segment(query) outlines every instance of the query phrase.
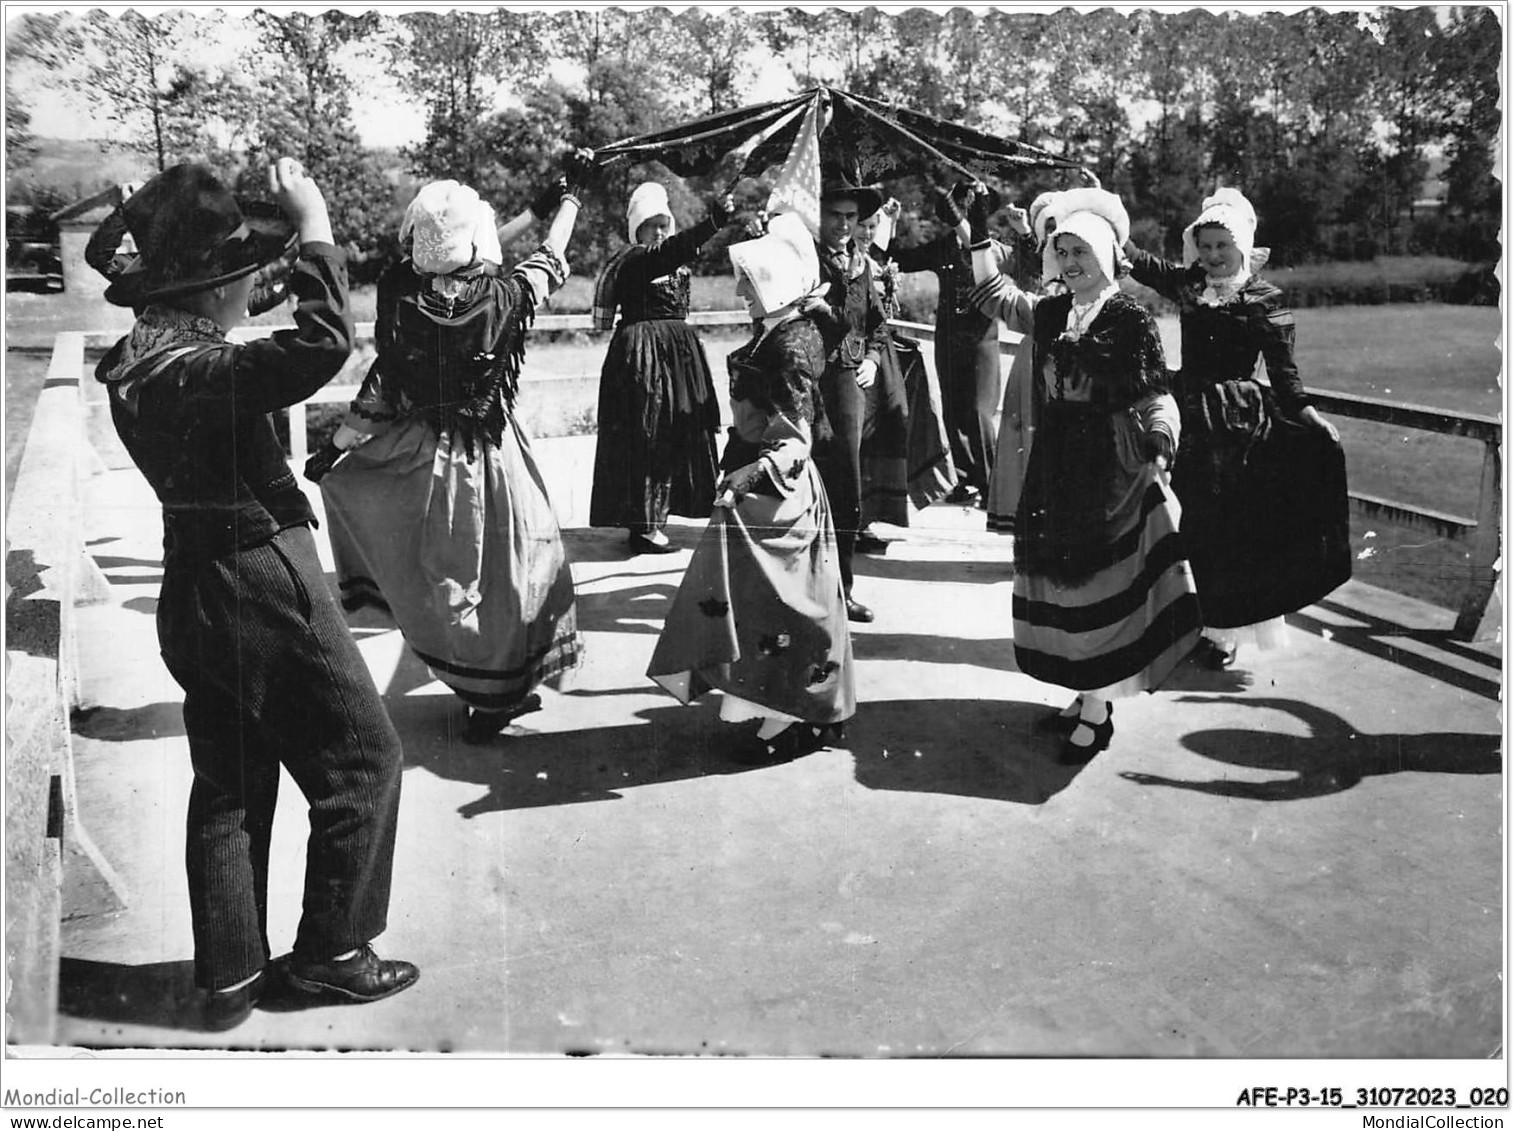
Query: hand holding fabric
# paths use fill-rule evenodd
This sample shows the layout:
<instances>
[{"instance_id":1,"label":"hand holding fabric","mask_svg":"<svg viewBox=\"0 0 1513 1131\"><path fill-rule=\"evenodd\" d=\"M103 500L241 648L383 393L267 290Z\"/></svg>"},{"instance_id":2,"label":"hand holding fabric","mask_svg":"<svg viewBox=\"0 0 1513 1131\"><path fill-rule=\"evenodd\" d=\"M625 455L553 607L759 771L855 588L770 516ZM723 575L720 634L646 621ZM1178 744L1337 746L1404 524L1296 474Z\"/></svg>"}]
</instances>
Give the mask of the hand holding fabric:
<instances>
[{"instance_id":1,"label":"hand holding fabric","mask_svg":"<svg viewBox=\"0 0 1513 1131\"><path fill-rule=\"evenodd\" d=\"M1172 438L1162 429L1152 429L1146 432L1144 439L1145 454L1148 460L1156 465L1158 469L1165 471L1169 469L1174 459L1175 454Z\"/></svg>"},{"instance_id":2,"label":"hand holding fabric","mask_svg":"<svg viewBox=\"0 0 1513 1131\"><path fill-rule=\"evenodd\" d=\"M565 194L576 197L595 172L594 151L588 148L580 147L566 154L564 164L567 184Z\"/></svg>"},{"instance_id":3,"label":"hand holding fabric","mask_svg":"<svg viewBox=\"0 0 1513 1131\"><path fill-rule=\"evenodd\" d=\"M1300 419L1306 424L1326 433L1334 443L1339 443L1340 438L1337 428L1323 417L1314 406L1310 405L1300 411Z\"/></svg>"},{"instance_id":4,"label":"hand holding fabric","mask_svg":"<svg viewBox=\"0 0 1513 1131\"><path fill-rule=\"evenodd\" d=\"M867 358L862 361L856 371L856 383L859 388L864 389L870 388L875 383L878 367L877 361Z\"/></svg>"},{"instance_id":5,"label":"hand holding fabric","mask_svg":"<svg viewBox=\"0 0 1513 1131\"><path fill-rule=\"evenodd\" d=\"M568 178L564 175L552 181L530 204L529 211L536 220L543 220L550 218L556 211L568 190Z\"/></svg>"},{"instance_id":6,"label":"hand holding fabric","mask_svg":"<svg viewBox=\"0 0 1513 1131\"><path fill-rule=\"evenodd\" d=\"M971 186L963 182L959 182L947 192L942 193L942 210L950 226L955 227L967 218L972 195Z\"/></svg>"},{"instance_id":7,"label":"hand holding fabric","mask_svg":"<svg viewBox=\"0 0 1513 1131\"><path fill-rule=\"evenodd\" d=\"M333 441L328 440L322 447L308 458L303 469L304 478L313 483L319 483L331 470L344 453Z\"/></svg>"},{"instance_id":8,"label":"hand holding fabric","mask_svg":"<svg viewBox=\"0 0 1513 1131\"><path fill-rule=\"evenodd\" d=\"M760 462L752 462L730 472L721 479L717 489L717 505L733 506L737 504L749 494L762 477L766 474L766 470Z\"/></svg>"}]
</instances>

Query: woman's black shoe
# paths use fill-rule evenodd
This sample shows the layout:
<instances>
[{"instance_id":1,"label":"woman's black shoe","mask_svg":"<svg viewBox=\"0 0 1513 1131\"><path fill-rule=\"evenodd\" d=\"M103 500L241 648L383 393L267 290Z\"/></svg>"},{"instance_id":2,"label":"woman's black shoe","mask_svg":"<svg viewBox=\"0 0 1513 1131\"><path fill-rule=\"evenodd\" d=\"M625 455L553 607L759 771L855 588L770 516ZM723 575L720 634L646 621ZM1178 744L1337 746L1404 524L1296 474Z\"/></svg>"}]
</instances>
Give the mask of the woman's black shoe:
<instances>
[{"instance_id":1,"label":"woman's black shoe","mask_svg":"<svg viewBox=\"0 0 1513 1131\"><path fill-rule=\"evenodd\" d=\"M980 494L977 488L965 483L960 483L946 497L944 501L953 505L974 505Z\"/></svg>"},{"instance_id":2,"label":"woman's black shoe","mask_svg":"<svg viewBox=\"0 0 1513 1131\"><path fill-rule=\"evenodd\" d=\"M1109 703L1107 718L1101 724L1094 724L1079 719L1078 723L1088 726L1095 736L1093 742L1085 746L1072 743L1069 736L1063 747L1059 760L1062 765L1085 765L1097 755L1107 749L1110 744L1114 731L1112 720L1112 703Z\"/></svg>"},{"instance_id":3,"label":"woman's black shoe","mask_svg":"<svg viewBox=\"0 0 1513 1131\"><path fill-rule=\"evenodd\" d=\"M731 759L743 765L774 765L794 760L827 747L834 741L844 740L845 723L822 724L794 723L769 740L758 739L756 752L732 754Z\"/></svg>"},{"instance_id":4,"label":"woman's black shoe","mask_svg":"<svg viewBox=\"0 0 1513 1131\"><path fill-rule=\"evenodd\" d=\"M481 744L492 740L511 720L541 709L541 700L538 694L533 693L526 696L513 706L503 711L490 712L469 708L462 739L469 744Z\"/></svg>"},{"instance_id":5,"label":"woman's black shoe","mask_svg":"<svg viewBox=\"0 0 1513 1131\"><path fill-rule=\"evenodd\" d=\"M847 596L846 603L847 617L849 621L860 623L872 623L875 619L875 615L872 609Z\"/></svg>"},{"instance_id":6,"label":"woman's black shoe","mask_svg":"<svg viewBox=\"0 0 1513 1131\"><path fill-rule=\"evenodd\" d=\"M1237 655L1238 647L1237 643L1222 644L1204 635L1193 650L1194 659L1204 668L1215 671L1223 671L1234 665Z\"/></svg>"},{"instance_id":7,"label":"woman's black shoe","mask_svg":"<svg viewBox=\"0 0 1513 1131\"><path fill-rule=\"evenodd\" d=\"M678 547L669 541L659 542L649 538L637 532L631 532L628 538L632 554L668 554L678 552Z\"/></svg>"}]
</instances>

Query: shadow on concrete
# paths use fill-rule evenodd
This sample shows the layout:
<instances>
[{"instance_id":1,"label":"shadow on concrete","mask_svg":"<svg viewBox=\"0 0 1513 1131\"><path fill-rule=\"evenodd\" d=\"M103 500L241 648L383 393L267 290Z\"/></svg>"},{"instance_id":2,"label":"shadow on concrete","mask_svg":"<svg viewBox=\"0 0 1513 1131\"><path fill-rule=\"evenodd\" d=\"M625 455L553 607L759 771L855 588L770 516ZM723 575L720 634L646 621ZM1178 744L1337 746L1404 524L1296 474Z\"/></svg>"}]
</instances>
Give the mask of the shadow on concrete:
<instances>
[{"instance_id":1,"label":"shadow on concrete","mask_svg":"<svg viewBox=\"0 0 1513 1131\"><path fill-rule=\"evenodd\" d=\"M447 780L480 784L486 792L457 810L466 819L497 811L617 800L626 789L752 769L733 760L729 753L755 747L754 725L735 726L721 722L713 705L657 707L636 713L644 724L543 733L530 730L528 715L490 743L474 746L448 734L419 735L420 722L410 716L424 700L417 698L390 703L391 718L406 737L405 758L407 769L421 769ZM417 709L432 713L436 708L422 705Z\"/></svg>"},{"instance_id":2,"label":"shadow on concrete","mask_svg":"<svg viewBox=\"0 0 1513 1131\"><path fill-rule=\"evenodd\" d=\"M147 572L107 575L107 579L111 585L161 584L163 580L163 564L161 559L143 559L96 554L92 554L95 564L102 570L133 568Z\"/></svg>"},{"instance_id":3,"label":"shadow on concrete","mask_svg":"<svg viewBox=\"0 0 1513 1131\"><path fill-rule=\"evenodd\" d=\"M1246 768L1291 773L1293 777L1263 782L1227 780L1191 781L1127 771L1120 775L1136 784L1165 786L1248 800L1277 801L1300 800L1342 792L1368 777L1404 772L1498 774L1502 770L1499 735L1454 732L1366 734L1358 731L1338 714L1295 700L1260 698L1226 701L1231 704L1282 711L1302 720L1312 732L1306 738L1263 730L1216 729L1189 733L1182 738L1183 747L1213 760ZM1180 702L1209 704L1214 701L1185 696Z\"/></svg>"},{"instance_id":4,"label":"shadow on concrete","mask_svg":"<svg viewBox=\"0 0 1513 1131\"><path fill-rule=\"evenodd\" d=\"M30 598L44 589L41 577L42 569L48 567L38 563L31 549L10 550L6 556L6 647L39 658L58 659L60 643L60 609L58 600Z\"/></svg>"},{"instance_id":5,"label":"shadow on concrete","mask_svg":"<svg viewBox=\"0 0 1513 1131\"><path fill-rule=\"evenodd\" d=\"M1012 581L1015 572L1009 561L987 561L911 560L883 555L858 553L854 559L854 571L858 577L892 580L931 582L992 584Z\"/></svg>"},{"instance_id":6,"label":"shadow on concrete","mask_svg":"<svg viewBox=\"0 0 1513 1131\"><path fill-rule=\"evenodd\" d=\"M604 592L579 592L576 599L579 630L589 632L617 632L659 635L678 588L676 583L652 582L627 586Z\"/></svg>"},{"instance_id":7,"label":"shadow on concrete","mask_svg":"<svg viewBox=\"0 0 1513 1131\"><path fill-rule=\"evenodd\" d=\"M182 716L182 701L152 703L132 708L97 707L76 709L70 716L70 729L77 736L94 740L114 742L126 742L145 739L183 736L185 732Z\"/></svg>"},{"instance_id":8,"label":"shadow on concrete","mask_svg":"<svg viewBox=\"0 0 1513 1131\"><path fill-rule=\"evenodd\" d=\"M489 745L471 746L446 735L417 739L405 715L419 699L391 705L391 715L406 737L406 764L446 779L483 785L487 792L457 810L466 819L497 811L616 800L629 788L760 769L732 757L756 748L754 726L722 723L712 705L654 707L637 713L644 724L539 734L518 723ZM867 702L847 725L847 738L834 746L853 753L857 783L872 789L919 791L1038 805L1067 787L1079 770L1057 764L1060 738L1034 725L1048 713L1044 705L965 700Z\"/></svg>"},{"instance_id":9,"label":"shadow on concrete","mask_svg":"<svg viewBox=\"0 0 1513 1131\"><path fill-rule=\"evenodd\" d=\"M202 996L194 984L194 961L184 960L138 965L102 962L63 957L59 969L59 1013L73 1018L122 1025L138 1025L198 1032L207 1031L203 1021ZM281 976L277 959L265 974L265 987L256 1008L262 1012L285 1013L351 1004L327 994L306 993L292 988ZM230 1047L239 1047L232 1036Z\"/></svg>"},{"instance_id":10,"label":"shadow on concrete","mask_svg":"<svg viewBox=\"0 0 1513 1131\"><path fill-rule=\"evenodd\" d=\"M155 597L134 597L120 603L122 607L134 612L155 616L159 600Z\"/></svg>"},{"instance_id":11,"label":"shadow on concrete","mask_svg":"<svg viewBox=\"0 0 1513 1131\"><path fill-rule=\"evenodd\" d=\"M1289 615L1288 621L1306 631L1491 700L1500 698L1500 660L1452 639L1449 630L1410 629L1352 607L1323 600L1318 606L1346 618L1364 622L1364 626L1326 624L1302 612ZM1489 676L1482 677L1417 652L1394 646L1393 638L1404 638L1489 667Z\"/></svg>"},{"instance_id":12,"label":"shadow on concrete","mask_svg":"<svg viewBox=\"0 0 1513 1131\"><path fill-rule=\"evenodd\" d=\"M192 1030L202 1029L199 999L193 981L193 961L187 960L134 965L92 961L63 957L59 969L59 1013L76 1018L122 1024L133 1024Z\"/></svg>"},{"instance_id":13,"label":"shadow on concrete","mask_svg":"<svg viewBox=\"0 0 1513 1131\"><path fill-rule=\"evenodd\" d=\"M855 660L892 660L967 665L1008 672L1018 672L1012 638L977 639L937 636L925 634L872 632L864 628L852 632L852 643Z\"/></svg>"},{"instance_id":14,"label":"shadow on concrete","mask_svg":"<svg viewBox=\"0 0 1513 1131\"><path fill-rule=\"evenodd\" d=\"M138 566L161 571L163 564L161 557L153 559L145 559L130 557L123 557L91 553L95 563L102 569L106 569Z\"/></svg>"},{"instance_id":15,"label":"shadow on concrete","mask_svg":"<svg viewBox=\"0 0 1513 1131\"><path fill-rule=\"evenodd\" d=\"M923 700L867 702L848 726L847 741L855 759L856 782L870 789L930 792L1039 806L1070 784L1081 768L1058 764L1062 737L1037 725L1051 710L1042 704L980 700L929 699Z\"/></svg>"},{"instance_id":16,"label":"shadow on concrete","mask_svg":"<svg viewBox=\"0 0 1513 1131\"><path fill-rule=\"evenodd\" d=\"M1195 653L1191 653L1172 670L1158 689L1163 692L1200 692L1206 694L1237 694L1254 685L1254 676L1244 669L1242 656L1242 666L1221 670L1210 669L1194 657Z\"/></svg>"}]
</instances>

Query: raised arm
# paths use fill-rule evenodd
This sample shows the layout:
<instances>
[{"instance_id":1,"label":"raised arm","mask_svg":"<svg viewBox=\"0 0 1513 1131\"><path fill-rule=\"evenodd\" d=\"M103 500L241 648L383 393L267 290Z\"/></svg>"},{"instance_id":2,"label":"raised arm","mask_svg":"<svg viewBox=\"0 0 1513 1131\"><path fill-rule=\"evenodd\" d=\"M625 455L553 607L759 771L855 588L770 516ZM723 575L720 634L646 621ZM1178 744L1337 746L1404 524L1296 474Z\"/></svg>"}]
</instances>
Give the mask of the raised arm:
<instances>
[{"instance_id":1,"label":"raised arm","mask_svg":"<svg viewBox=\"0 0 1513 1131\"><path fill-rule=\"evenodd\" d=\"M974 285L964 297L987 316L1000 318L1010 330L1028 334L1032 329L1036 298L1020 290L1009 276L1003 272L1001 255L985 235L979 240L973 240L970 222L965 217L957 223L957 236L971 247Z\"/></svg>"},{"instance_id":2,"label":"raised arm","mask_svg":"<svg viewBox=\"0 0 1513 1131\"><path fill-rule=\"evenodd\" d=\"M1164 296L1175 301L1181 289L1188 280L1189 270L1178 263L1166 260L1140 249L1131 241L1126 241L1123 249L1131 265L1131 276L1136 282L1153 289Z\"/></svg>"}]
</instances>

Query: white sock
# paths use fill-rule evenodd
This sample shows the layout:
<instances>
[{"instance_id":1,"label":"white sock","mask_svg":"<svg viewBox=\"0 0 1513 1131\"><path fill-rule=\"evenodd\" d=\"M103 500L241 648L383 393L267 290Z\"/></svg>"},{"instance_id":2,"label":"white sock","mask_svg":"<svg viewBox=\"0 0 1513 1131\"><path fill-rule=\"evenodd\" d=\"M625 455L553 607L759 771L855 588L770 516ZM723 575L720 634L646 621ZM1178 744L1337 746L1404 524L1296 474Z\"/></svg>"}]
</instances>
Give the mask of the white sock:
<instances>
[{"instance_id":1,"label":"white sock","mask_svg":"<svg viewBox=\"0 0 1513 1131\"><path fill-rule=\"evenodd\" d=\"M329 961L338 962L347 960L357 956L360 952L362 948L358 948L334 957Z\"/></svg>"},{"instance_id":2,"label":"white sock","mask_svg":"<svg viewBox=\"0 0 1513 1131\"><path fill-rule=\"evenodd\" d=\"M215 993L231 993L236 991L249 985L260 976L261 971L258 971L244 979L231 985L214 990Z\"/></svg>"}]
</instances>

